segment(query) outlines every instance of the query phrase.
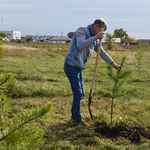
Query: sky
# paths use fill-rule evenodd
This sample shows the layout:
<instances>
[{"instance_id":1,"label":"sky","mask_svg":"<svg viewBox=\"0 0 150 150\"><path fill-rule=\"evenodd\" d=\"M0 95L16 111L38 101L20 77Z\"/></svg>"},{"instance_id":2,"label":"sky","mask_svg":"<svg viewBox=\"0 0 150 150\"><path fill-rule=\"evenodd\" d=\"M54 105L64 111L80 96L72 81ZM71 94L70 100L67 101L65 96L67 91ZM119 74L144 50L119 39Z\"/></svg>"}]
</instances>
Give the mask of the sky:
<instances>
[{"instance_id":1,"label":"sky","mask_svg":"<svg viewBox=\"0 0 150 150\"><path fill-rule=\"evenodd\" d=\"M124 0L91 0L0 0L0 31L8 31L13 30L20 31L22 35L66 35L70 32L74 32L77 28L81 27L85 27L88 25L93 23L95 19L99 18L103 18L107 22L108 28L106 32L113 34L114 30L122 28L131 38L138 39L150 39L150 0L128 0L130 1Z\"/></svg>"}]
</instances>

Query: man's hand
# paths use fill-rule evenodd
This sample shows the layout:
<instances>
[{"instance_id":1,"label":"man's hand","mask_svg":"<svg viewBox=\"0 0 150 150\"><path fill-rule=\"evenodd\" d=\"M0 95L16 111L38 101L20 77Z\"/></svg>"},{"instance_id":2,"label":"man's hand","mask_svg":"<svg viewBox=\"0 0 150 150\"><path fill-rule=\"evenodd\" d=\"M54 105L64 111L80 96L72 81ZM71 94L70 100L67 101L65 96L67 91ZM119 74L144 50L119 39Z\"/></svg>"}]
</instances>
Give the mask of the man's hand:
<instances>
[{"instance_id":1,"label":"man's hand","mask_svg":"<svg viewBox=\"0 0 150 150\"><path fill-rule=\"evenodd\" d=\"M105 32L99 32L96 36L95 34L95 38L98 39L103 39L104 37Z\"/></svg>"},{"instance_id":2,"label":"man's hand","mask_svg":"<svg viewBox=\"0 0 150 150\"><path fill-rule=\"evenodd\" d=\"M119 71L121 70L121 69L120 65L117 64L113 61L111 64L113 67Z\"/></svg>"}]
</instances>

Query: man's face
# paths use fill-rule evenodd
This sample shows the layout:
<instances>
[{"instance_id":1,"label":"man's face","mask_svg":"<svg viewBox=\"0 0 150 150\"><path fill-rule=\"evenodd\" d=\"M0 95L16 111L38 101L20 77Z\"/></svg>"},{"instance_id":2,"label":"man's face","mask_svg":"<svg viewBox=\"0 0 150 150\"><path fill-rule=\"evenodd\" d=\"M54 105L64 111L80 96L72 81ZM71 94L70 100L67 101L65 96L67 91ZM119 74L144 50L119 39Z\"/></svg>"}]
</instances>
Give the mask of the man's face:
<instances>
[{"instance_id":1,"label":"man's face","mask_svg":"<svg viewBox=\"0 0 150 150\"><path fill-rule=\"evenodd\" d=\"M94 33L94 35L97 35L101 30L100 25L99 24L95 24L93 27Z\"/></svg>"}]
</instances>

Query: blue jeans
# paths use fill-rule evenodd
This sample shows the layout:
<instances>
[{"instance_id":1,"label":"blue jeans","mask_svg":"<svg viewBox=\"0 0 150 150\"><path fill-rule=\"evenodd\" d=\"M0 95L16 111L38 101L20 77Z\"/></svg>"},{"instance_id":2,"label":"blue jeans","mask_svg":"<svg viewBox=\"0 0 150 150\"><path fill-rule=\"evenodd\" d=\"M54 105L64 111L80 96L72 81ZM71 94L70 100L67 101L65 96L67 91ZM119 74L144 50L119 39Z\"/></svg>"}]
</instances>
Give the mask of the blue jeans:
<instances>
[{"instance_id":1,"label":"blue jeans","mask_svg":"<svg viewBox=\"0 0 150 150\"><path fill-rule=\"evenodd\" d=\"M79 69L75 67L71 66L66 63L64 65L64 70L67 76L70 83L73 95L73 100L71 110L72 116L71 116L73 120L77 122L81 120L82 119L81 112L81 101L83 98L85 94L84 91L84 83L82 70Z\"/></svg>"}]
</instances>

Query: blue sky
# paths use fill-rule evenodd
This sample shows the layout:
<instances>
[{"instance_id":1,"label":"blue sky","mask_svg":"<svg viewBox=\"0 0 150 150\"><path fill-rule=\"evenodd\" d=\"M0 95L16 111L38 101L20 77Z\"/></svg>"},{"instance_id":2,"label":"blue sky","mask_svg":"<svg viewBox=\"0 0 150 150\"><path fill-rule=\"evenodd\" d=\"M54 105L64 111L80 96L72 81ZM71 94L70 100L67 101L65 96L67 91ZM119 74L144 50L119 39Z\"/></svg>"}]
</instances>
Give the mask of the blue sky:
<instances>
[{"instance_id":1,"label":"blue sky","mask_svg":"<svg viewBox=\"0 0 150 150\"><path fill-rule=\"evenodd\" d=\"M108 30L105 32L113 33L115 29L123 28L123 30L127 32L130 37L137 39L150 39L150 0L128 0L130 1L124 0L91 0L1 0L0 5L0 15L1 23L0 30L14 30L21 31L22 35L62 35L60 34L66 35L71 31L75 31L78 27L82 26L86 26L89 24L93 23L94 20L98 18L104 18L108 25Z\"/></svg>"}]
</instances>

